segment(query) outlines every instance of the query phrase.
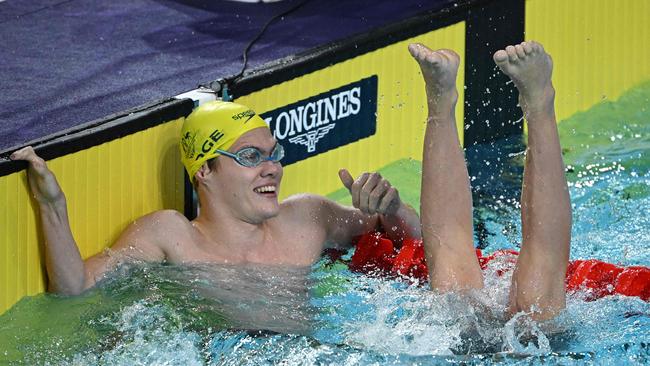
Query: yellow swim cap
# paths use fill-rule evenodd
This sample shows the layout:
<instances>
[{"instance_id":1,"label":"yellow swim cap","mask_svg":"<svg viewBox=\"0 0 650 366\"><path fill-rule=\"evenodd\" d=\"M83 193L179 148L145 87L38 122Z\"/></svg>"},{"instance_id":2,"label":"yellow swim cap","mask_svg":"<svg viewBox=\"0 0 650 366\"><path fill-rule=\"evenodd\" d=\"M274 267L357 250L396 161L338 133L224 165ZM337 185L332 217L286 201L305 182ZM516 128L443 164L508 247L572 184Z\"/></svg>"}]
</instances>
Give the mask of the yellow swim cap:
<instances>
[{"instance_id":1,"label":"yellow swim cap","mask_svg":"<svg viewBox=\"0 0 650 366\"><path fill-rule=\"evenodd\" d=\"M225 150L229 149L239 137L251 130L262 127L268 128L266 122L248 107L236 103L217 101L213 101L202 105L195 109L185 120L181 132L180 146L181 160L186 169L191 181L194 182L195 174L206 161L220 155L216 150L218 149Z\"/></svg>"}]
</instances>

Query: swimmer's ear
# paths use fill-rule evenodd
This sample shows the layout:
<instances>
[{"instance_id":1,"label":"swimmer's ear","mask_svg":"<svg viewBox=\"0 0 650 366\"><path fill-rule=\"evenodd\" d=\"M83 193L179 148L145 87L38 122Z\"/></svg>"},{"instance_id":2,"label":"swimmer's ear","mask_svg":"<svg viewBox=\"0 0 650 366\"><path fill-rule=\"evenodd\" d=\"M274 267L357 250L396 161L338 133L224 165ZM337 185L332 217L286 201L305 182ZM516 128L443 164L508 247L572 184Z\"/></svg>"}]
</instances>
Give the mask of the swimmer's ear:
<instances>
[{"instance_id":1,"label":"swimmer's ear","mask_svg":"<svg viewBox=\"0 0 650 366\"><path fill-rule=\"evenodd\" d=\"M204 182L207 177L213 170L211 169L208 161L207 161L203 164L202 164L198 171L195 174L195 178L196 182Z\"/></svg>"}]
</instances>

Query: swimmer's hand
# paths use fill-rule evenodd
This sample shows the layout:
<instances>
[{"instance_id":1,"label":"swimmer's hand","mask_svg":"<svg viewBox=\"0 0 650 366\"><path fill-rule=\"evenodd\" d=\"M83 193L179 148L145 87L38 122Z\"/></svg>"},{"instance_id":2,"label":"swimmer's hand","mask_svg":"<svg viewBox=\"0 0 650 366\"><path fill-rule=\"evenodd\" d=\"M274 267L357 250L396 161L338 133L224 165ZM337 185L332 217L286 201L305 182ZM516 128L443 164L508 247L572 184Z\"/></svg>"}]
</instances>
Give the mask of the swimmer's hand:
<instances>
[{"instance_id":1,"label":"swimmer's hand","mask_svg":"<svg viewBox=\"0 0 650 366\"><path fill-rule=\"evenodd\" d=\"M375 214L392 215L396 214L402 204L397 189L392 186L389 182L378 173L362 173L355 181L347 169L339 169L339 176L343 184L349 191L352 197L353 206L366 214Z\"/></svg>"},{"instance_id":2,"label":"swimmer's hand","mask_svg":"<svg viewBox=\"0 0 650 366\"><path fill-rule=\"evenodd\" d=\"M11 160L20 160L27 161L29 165L27 171L27 176L32 193L35 199L41 204L51 204L64 202L65 198L63 193L53 173L48 168L44 160L37 155L32 147L28 146L12 153L10 157Z\"/></svg>"}]
</instances>

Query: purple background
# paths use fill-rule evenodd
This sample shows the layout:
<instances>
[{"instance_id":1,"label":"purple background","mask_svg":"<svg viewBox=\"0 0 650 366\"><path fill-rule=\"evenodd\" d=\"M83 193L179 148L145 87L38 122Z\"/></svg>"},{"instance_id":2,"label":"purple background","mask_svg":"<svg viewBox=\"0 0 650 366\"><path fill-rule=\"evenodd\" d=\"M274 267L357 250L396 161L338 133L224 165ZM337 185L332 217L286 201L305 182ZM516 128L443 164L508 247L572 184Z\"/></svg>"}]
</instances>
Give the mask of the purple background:
<instances>
[{"instance_id":1,"label":"purple background","mask_svg":"<svg viewBox=\"0 0 650 366\"><path fill-rule=\"evenodd\" d=\"M238 73L242 66L242 51L271 17L299 4L301 0L253 4L219 0L206 1L128 0L95 1L87 0L36 0L30 1L8 0L0 4L0 84L0 151L102 117L190 90L203 83ZM446 0L399 0L309 0L296 11L273 23L249 53L249 69L267 62L439 8L452 1Z\"/></svg>"}]
</instances>

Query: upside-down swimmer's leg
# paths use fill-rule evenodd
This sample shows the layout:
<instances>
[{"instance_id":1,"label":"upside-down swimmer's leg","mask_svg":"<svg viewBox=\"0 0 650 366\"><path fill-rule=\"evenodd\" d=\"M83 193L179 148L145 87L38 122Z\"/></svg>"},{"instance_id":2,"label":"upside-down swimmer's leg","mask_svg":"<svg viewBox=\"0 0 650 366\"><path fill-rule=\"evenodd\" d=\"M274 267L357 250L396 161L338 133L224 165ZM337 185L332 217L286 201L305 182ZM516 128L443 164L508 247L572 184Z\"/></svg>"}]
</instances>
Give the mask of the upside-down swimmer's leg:
<instances>
[{"instance_id":1,"label":"upside-down swimmer's leg","mask_svg":"<svg viewBox=\"0 0 650 366\"><path fill-rule=\"evenodd\" d=\"M424 141L422 174L421 213L422 232L431 285L432 288L440 291L461 290L483 288L483 279L473 245L472 224L472 201L468 174L456 127L454 111L458 96L456 88L456 77L459 64L459 56L451 50L441 50L433 51L420 44L410 44L409 49L410 53L419 64L425 81L428 109L428 116Z\"/></svg>"},{"instance_id":2,"label":"upside-down swimmer's leg","mask_svg":"<svg viewBox=\"0 0 650 366\"><path fill-rule=\"evenodd\" d=\"M521 200L522 240L521 250L513 278L510 292L509 309L511 313L522 311L529 312L534 319L542 320L552 318L565 307L565 276L569 258L571 223L571 209L555 116L554 105L555 92L551 82L552 60L539 43L533 42L525 42L518 45L508 47L495 53L494 60L501 70L512 79L519 92L519 101L528 125L528 139Z\"/></svg>"}]
</instances>

